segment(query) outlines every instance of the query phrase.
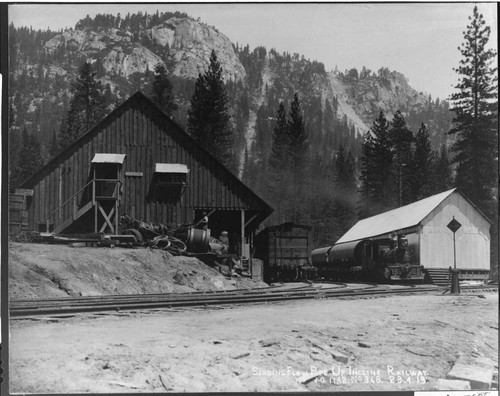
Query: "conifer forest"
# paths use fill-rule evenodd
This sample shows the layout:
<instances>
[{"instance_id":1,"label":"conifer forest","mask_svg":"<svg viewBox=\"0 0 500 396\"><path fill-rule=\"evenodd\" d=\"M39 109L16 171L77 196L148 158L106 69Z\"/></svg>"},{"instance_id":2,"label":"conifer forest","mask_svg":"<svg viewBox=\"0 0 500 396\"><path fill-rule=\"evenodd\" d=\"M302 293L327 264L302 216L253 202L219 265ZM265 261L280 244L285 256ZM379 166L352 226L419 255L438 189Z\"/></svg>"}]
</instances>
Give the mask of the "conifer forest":
<instances>
[{"instance_id":1,"label":"conifer forest","mask_svg":"<svg viewBox=\"0 0 500 396\"><path fill-rule=\"evenodd\" d=\"M90 51L81 51L76 43L70 40L53 47L46 46L63 35L64 31L36 30L11 24L9 28L9 187L15 188L137 90L152 98L170 117L275 209L264 225L294 222L313 226L314 246L331 245L360 219L386 211L458 186L492 221L492 260L498 261L497 231L498 225L498 128L496 72L492 63L497 53L486 48L490 31L475 7L464 35L461 50L462 61L454 71L459 78L457 93L447 98L436 98L413 90L403 101L390 103L373 93L395 90L395 81L405 77L384 67L375 72L366 68L327 72L321 62L262 46L253 49L235 42L230 49L242 67L243 79L224 79L225 65L221 49L213 49L199 72L190 77L177 72L176 48L159 44L149 32L156 26L170 23L172 18L190 18L184 13L128 14L124 16L104 14L81 19L72 31L103 33L113 30L113 37L127 35L124 54L140 51L161 60L144 69L123 74L110 72L106 46ZM356 118L345 110L344 98L324 88L332 77L346 88L350 106L357 111Z\"/></svg>"}]
</instances>

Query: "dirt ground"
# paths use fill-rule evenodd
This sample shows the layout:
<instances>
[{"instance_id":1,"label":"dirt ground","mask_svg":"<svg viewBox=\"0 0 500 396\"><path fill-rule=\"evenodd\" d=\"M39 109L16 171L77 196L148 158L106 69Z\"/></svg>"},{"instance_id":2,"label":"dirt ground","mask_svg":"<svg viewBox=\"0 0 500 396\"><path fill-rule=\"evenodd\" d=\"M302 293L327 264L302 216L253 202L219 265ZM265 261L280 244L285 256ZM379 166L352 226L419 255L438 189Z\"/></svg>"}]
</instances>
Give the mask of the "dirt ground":
<instances>
[{"instance_id":1,"label":"dirt ground","mask_svg":"<svg viewBox=\"0 0 500 396\"><path fill-rule=\"evenodd\" d=\"M440 379L445 378L458 359L468 360L471 364L482 359L498 366L498 294L489 292L484 294L394 296L383 298L312 300L220 308L176 309L129 313L111 313L99 315L82 314L72 318L37 320L12 320L10 330L10 392L129 392L288 391L345 391L428 390L437 389ZM300 383L304 372L310 373L316 370L332 370L306 383Z\"/></svg>"},{"instance_id":2,"label":"dirt ground","mask_svg":"<svg viewBox=\"0 0 500 396\"><path fill-rule=\"evenodd\" d=\"M175 257L162 250L146 248L131 249L115 248L71 247L65 245L19 243L10 242L9 247L9 297L13 299L100 295L186 292L216 290L228 290L255 287L264 287L268 284L245 278L228 279L215 268L206 265L197 259L189 257Z\"/></svg>"}]
</instances>

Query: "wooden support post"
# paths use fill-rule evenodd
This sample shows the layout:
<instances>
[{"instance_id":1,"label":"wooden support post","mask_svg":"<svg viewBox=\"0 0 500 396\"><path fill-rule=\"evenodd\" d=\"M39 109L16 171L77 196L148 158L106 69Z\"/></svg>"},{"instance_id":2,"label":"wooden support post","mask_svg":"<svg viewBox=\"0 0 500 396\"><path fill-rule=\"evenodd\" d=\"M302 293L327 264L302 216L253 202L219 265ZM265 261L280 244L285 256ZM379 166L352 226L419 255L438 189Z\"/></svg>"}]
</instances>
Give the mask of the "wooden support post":
<instances>
[{"instance_id":1,"label":"wooden support post","mask_svg":"<svg viewBox=\"0 0 500 396\"><path fill-rule=\"evenodd\" d=\"M95 233L99 232L98 231L98 212L100 209L100 205L98 201L97 201L94 207L95 207Z\"/></svg>"},{"instance_id":2,"label":"wooden support post","mask_svg":"<svg viewBox=\"0 0 500 396\"><path fill-rule=\"evenodd\" d=\"M121 186L122 177L121 168L120 164L117 164L117 178L118 182L115 183L115 187L117 192L116 194L115 209L115 222L114 233L118 235L119 215L119 209L121 198L121 190L122 184Z\"/></svg>"},{"instance_id":3,"label":"wooden support post","mask_svg":"<svg viewBox=\"0 0 500 396\"><path fill-rule=\"evenodd\" d=\"M244 256L243 255L243 252L245 240L245 211L243 208L241 211L241 236L240 253L240 257Z\"/></svg>"},{"instance_id":4,"label":"wooden support post","mask_svg":"<svg viewBox=\"0 0 500 396\"><path fill-rule=\"evenodd\" d=\"M58 169L59 173L59 185L58 198L58 202L57 206L61 207L58 211L57 222L59 224L61 224L63 220L63 214L64 208L62 207L61 206L63 202L63 167L59 167Z\"/></svg>"},{"instance_id":5,"label":"wooden support post","mask_svg":"<svg viewBox=\"0 0 500 396\"><path fill-rule=\"evenodd\" d=\"M249 252L250 250L249 265L249 272L252 279L253 277L253 255L252 251L254 243L254 241L255 231L252 231L250 235L250 245Z\"/></svg>"},{"instance_id":6,"label":"wooden support post","mask_svg":"<svg viewBox=\"0 0 500 396\"><path fill-rule=\"evenodd\" d=\"M94 228L95 233L99 232L98 231L97 226L98 228L98 203L97 203L95 198L96 194L96 183L95 181L96 177L96 173L95 164L93 167L93 172L92 191L92 201L94 206L95 216L94 214L94 219L95 223Z\"/></svg>"},{"instance_id":7,"label":"wooden support post","mask_svg":"<svg viewBox=\"0 0 500 396\"><path fill-rule=\"evenodd\" d=\"M118 224L119 218L118 214L119 208L119 199L117 198L115 202L115 216L114 218L115 222L114 227L114 231L113 229L114 234L118 234Z\"/></svg>"}]
</instances>

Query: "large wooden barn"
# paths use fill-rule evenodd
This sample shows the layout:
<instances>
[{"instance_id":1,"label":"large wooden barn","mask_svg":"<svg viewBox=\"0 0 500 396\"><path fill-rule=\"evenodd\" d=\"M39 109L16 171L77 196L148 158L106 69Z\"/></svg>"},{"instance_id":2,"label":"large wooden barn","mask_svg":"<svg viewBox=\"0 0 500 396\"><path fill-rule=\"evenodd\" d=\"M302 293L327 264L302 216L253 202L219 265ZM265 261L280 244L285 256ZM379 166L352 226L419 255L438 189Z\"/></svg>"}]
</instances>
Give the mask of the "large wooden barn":
<instances>
[{"instance_id":1,"label":"large wooden barn","mask_svg":"<svg viewBox=\"0 0 500 396\"><path fill-rule=\"evenodd\" d=\"M398 235L403 234L407 237L409 247L416 260L421 263L432 277L437 278L447 277L448 267L454 267L454 246L453 233L448 226L454 219L462 226L455 233L456 255L456 268L460 270L462 278L485 278L490 269L490 220L472 203L455 188L402 207L371 217L359 221L345 234L335 244L342 244L365 239L374 240L388 238L394 234Z\"/></svg>"},{"instance_id":2,"label":"large wooden barn","mask_svg":"<svg viewBox=\"0 0 500 396\"><path fill-rule=\"evenodd\" d=\"M208 216L210 233L216 237L224 230L248 244L261 222L272 213L272 208L252 191L169 118L164 112L142 93L137 92L117 108L83 136L54 158L20 187L32 192L27 202L28 218L28 230L62 233L102 232L115 235L120 232L119 216L126 215L143 221L172 225L188 224L204 216Z\"/></svg>"}]
</instances>

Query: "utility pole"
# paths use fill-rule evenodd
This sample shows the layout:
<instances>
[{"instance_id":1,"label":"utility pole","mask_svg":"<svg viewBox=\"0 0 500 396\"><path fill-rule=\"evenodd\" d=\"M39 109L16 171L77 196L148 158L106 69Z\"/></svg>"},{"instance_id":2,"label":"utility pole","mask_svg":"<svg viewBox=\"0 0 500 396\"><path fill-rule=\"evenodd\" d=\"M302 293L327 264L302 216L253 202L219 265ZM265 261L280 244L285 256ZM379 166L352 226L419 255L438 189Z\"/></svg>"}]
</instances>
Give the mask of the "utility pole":
<instances>
[{"instance_id":1,"label":"utility pole","mask_svg":"<svg viewBox=\"0 0 500 396\"><path fill-rule=\"evenodd\" d=\"M456 268L456 232L460 229L461 225L453 216L452 220L450 222L447 226L453 233L453 249L454 263L454 267L452 271L450 268L451 276L451 292L454 294L460 294L459 279L458 275L459 271Z\"/></svg>"}]
</instances>

